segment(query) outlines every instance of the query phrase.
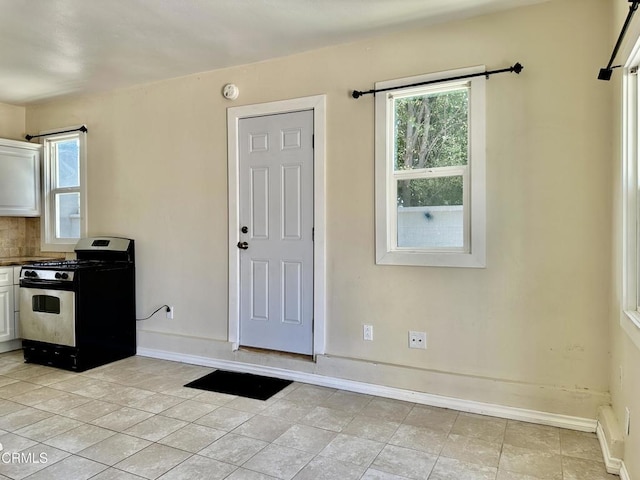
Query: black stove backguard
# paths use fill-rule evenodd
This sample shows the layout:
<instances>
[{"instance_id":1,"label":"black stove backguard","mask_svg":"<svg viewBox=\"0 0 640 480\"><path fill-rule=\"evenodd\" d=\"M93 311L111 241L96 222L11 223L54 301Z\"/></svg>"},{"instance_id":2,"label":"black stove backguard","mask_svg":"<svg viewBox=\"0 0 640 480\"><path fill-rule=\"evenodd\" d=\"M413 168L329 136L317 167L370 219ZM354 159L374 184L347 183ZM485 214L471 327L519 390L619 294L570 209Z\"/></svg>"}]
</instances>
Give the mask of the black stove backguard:
<instances>
[{"instance_id":1,"label":"black stove backguard","mask_svg":"<svg viewBox=\"0 0 640 480\"><path fill-rule=\"evenodd\" d=\"M134 241L127 239L116 239L119 243L126 244L126 250L114 251L100 247L108 238L102 237L98 239L82 239L76 248L77 257L83 264L85 260L99 260L94 268L90 268L85 265L74 270L74 280L56 287L49 283L39 288L47 289L47 294L55 294L56 288L63 290L73 290L75 294L75 346L62 345L30 339L23 339L24 358L26 362L53 366L79 372L134 355L136 354L136 325ZM25 280L25 293L39 292L33 281ZM98 245L84 250L79 248L97 241ZM47 321L50 317L43 315L43 320Z\"/></svg>"}]
</instances>

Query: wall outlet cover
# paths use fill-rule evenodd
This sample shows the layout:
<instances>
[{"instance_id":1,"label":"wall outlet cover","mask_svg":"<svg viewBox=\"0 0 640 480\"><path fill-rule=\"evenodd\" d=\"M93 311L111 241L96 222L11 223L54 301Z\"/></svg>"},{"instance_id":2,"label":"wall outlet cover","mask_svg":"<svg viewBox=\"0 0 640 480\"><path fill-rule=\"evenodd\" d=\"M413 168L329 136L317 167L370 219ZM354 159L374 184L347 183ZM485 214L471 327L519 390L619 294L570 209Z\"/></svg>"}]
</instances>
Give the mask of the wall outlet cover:
<instances>
[{"instance_id":1,"label":"wall outlet cover","mask_svg":"<svg viewBox=\"0 0 640 480\"><path fill-rule=\"evenodd\" d=\"M367 324L363 325L363 339L366 341L373 341L373 326L371 325L365 325Z\"/></svg>"},{"instance_id":2,"label":"wall outlet cover","mask_svg":"<svg viewBox=\"0 0 640 480\"><path fill-rule=\"evenodd\" d=\"M422 349L427 349L427 332L409 331L409 348Z\"/></svg>"}]
</instances>

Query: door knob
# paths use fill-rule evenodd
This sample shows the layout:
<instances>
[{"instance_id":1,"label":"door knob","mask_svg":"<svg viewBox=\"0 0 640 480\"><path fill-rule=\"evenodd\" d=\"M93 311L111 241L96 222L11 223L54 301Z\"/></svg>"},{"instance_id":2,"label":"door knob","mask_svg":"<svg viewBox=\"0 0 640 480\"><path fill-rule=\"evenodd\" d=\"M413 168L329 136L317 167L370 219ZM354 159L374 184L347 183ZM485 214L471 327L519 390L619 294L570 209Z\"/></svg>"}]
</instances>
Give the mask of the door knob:
<instances>
[{"instance_id":1,"label":"door knob","mask_svg":"<svg viewBox=\"0 0 640 480\"><path fill-rule=\"evenodd\" d=\"M237 245L238 248L241 249L245 250L249 247L247 242L238 242Z\"/></svg>"}]
</instances>

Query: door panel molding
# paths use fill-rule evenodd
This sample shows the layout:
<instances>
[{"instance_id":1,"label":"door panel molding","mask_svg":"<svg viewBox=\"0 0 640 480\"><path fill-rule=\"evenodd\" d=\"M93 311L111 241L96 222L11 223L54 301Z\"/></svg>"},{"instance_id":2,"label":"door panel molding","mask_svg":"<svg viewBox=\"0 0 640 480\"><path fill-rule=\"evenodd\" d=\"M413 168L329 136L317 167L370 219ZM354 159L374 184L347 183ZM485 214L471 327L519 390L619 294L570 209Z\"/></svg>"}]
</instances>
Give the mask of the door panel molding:
<instances>
[{"instance_id":1,"label":"door panel molding","mask_svg":"<svg viewBox=\"0 0 640 480\"><path fill-rule=\"evenodd\" d=\"M302 240L302 211L299 207L301 203L302 183L302 164L296 164L294 165L282 165L281 170L282 198L280 203L281 213L281 240Z\"/></svg>"},{"instance_id":2,"label":"door panel molding","mask_svg":"<svg viewBox=\"0 0 640 480\"><path fill-rule=\"evenodd\" d=\"M251 301L251 312L250 319L256 321L269 321L269 261L251 260L251 279L250 283L252 291L250 295ZM260 298L256 297L260 294Z\"/></svg>"},{"instance_id":3,"label":"door panel molding","mask_svg":"<svg viewBox=\"0 0 640 480\"><path fill-rule=\"evenodd\" d=\"M239 151L238 147L239 137L238 127L240 119L245 118L306 110L313 110L314 128L314 241L314 257L313 356L325 354L326 304L326 186L325 172L326 150L326 95L313 96L267 103L227 108L228 154L228 194L229 222L228 226L229 240L229 312L228 339L235 351L239 346L240 318L240 251L237 246L240 239L239 162ZM256 141L256 148L269 148L264 144ZM295 145L295 141L288 140L287 145Z\"/></svg>"},{"instance_id":4,"label":"door panel molding","mask_svg":"<svg viewBox=\"0 0 640 480\"><path fill-rule=\"evenodd\" d=\"M251 167L251 183L250 190L252 194L251 200L253 203L251 210L252 213L250 222L251 226L250 233L251 240L258 239L269 239L269 224L270 220L269 213L269 170L266 168ZM256 198L256 192L260 192L260 198Z\"/></svg>"},{"instance_id":5,"label":"door panel molding","mask_svg":"<svg viewBox=\"0 0 640 480\"><path fill-rule=\"evenodd\" d=\"M281 321L284 323L303 325L303 308L300 300L303 296L303 264L299 261L285 261L281 261L281 278L282 284L280 289L281 293L281 304L280 311L282 316ZM297 294L290 297L288 294L294 286Z\"/></svg>"}]
</instances>

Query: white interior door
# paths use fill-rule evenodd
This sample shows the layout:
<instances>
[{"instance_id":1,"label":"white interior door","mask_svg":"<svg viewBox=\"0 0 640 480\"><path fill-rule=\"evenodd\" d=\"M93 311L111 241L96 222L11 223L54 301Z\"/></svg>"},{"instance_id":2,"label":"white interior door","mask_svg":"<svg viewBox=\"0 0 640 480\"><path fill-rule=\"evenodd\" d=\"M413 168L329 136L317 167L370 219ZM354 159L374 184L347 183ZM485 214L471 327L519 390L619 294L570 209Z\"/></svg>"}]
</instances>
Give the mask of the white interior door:
<instances>
[{"instance_id":1,"label":"white interior door","mask_svg":"<svg viewBox=\"0 0 640 480\"><path fill-rule=\"evenodd\" d=\"M238 127L239 135L239 170L240 238L240 345L312 355L313 348L313 110L240 119Z\"/></svg>"}]
</instances>

